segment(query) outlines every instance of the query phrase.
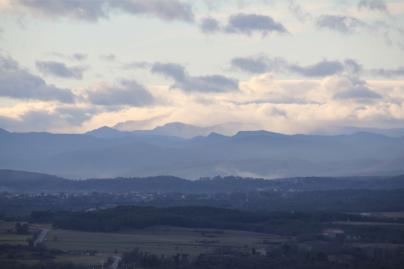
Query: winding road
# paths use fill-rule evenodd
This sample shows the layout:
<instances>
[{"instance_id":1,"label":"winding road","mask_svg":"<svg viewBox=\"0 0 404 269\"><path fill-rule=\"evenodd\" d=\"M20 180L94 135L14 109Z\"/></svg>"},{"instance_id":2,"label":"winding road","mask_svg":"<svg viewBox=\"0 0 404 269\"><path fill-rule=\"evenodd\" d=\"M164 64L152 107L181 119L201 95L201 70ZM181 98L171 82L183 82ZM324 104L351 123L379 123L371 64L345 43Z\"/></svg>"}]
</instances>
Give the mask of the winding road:
<instances>
[{"instance_id":1,"label":"winding road","mask_svg":"<svg viewBox=\"0 0 404 269\"><path fill-rule=\"evenodd\" d=\"M36 238L34 242L33 241L33 246L36 247L45 240L47 235L49 231L49 229L41 229L40 233L39 234Z\"/></svg>"},{"instance_id":2,"label":"winding road","mask_svg":"<svg viewBox=\"0 0 404 269\"><path fill-rule=\"evenodd\" d=\"M113 262L109 267L109 269L117 269L122 258L120 256L114 255L113 257L112 255Z\"/></svg>"}]
</instances>

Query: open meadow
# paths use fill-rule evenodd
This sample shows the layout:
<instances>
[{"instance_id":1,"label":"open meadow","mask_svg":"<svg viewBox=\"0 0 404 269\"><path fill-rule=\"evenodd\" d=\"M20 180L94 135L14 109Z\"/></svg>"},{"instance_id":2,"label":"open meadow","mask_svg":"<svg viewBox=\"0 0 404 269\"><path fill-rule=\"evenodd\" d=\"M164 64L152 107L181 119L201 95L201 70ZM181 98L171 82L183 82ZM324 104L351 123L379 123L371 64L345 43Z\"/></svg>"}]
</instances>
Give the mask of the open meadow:
<instances>
[{"instance_id":1,"label":"open meadow","mask_svg":"<svg viewBox=\"0 0 404 269\"><path fill-rule=\"evenodd\" d=\"M252 248L259 249L266 248L271 244L277 245L287 239L279 236L257 233L240 231L209 229L198 229L165 227L154 227L150 228L129 231L122 233L98 233L55 229L50 231L45 245L49 248L60 249L66 251L78 251L95 250L101 253L113 254L115 252L121 253L127 251L137 248L143 251L158 255L174 255L178 253L194 256L219 248L229 248L236 249L240 251L250 252Z\"/></svg>"}]
</instances>

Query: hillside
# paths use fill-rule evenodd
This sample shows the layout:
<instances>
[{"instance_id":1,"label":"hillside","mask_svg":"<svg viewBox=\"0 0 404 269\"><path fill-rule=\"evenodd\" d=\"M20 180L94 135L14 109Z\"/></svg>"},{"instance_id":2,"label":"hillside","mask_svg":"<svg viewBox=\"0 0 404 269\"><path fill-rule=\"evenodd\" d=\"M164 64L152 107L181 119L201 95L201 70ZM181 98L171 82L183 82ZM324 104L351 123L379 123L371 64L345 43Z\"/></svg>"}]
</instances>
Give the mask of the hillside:
<instances>
[{"instance_id":1,"label":"hillside","mask_svg":"<svg viewBox=\"0 0 404 269\"><path fill-rule=\"evenodd\" d=\"M333 190L356 189L397 189L404 188L404 176L384 177L356 177L334 178L328 177L288 178L272 180L268 180L252 178L228 177L218 177L210 179L202 179L193 181L171 176L162 176L138 178L121 178L99 179L72 180L44 174L19 171L5 170L0 170L0 191L37 193L38 192L124 192L173 193L220 193L243 192L262 190L291 191L314 191Z\"/></svg>"}]
</instances>

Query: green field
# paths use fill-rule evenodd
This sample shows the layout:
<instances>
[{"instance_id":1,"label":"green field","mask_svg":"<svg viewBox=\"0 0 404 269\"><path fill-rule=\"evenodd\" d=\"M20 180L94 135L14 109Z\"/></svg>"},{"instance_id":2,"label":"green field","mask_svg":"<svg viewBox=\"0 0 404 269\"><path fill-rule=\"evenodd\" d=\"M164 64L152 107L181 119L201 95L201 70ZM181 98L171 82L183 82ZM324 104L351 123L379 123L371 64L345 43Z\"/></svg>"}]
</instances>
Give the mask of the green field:
<instances>
[{"instance_id":1,"label":"green field","mask_svg":"<svg viewBox=\"0 0 404 269\"><path fill-rule=\"evenodd\" d=\"M277 244L285 239L280 237L264 234L248 232L223 230L193 229L165 227L155 227L146 229L136 230L124 233L97 233L62 230L54 230L50 231L46 244L50 248L54 248L68 251L75 250L96 250L101 253L110 253L127 251L135 248L159 255L172 255L178 253L188 254L192 256L218 248L225 247L237 248L241 250L250 251L252 247L257 248L262 248L267 247L270 243Z\"/></svg>"},{"instance_id":2,"label":"green field","mask_svg":"<svg viewBox=\"0 0 404 269\"><path fill-rule=\"evenodd\" d=\"M192 257L204 252L211 251L218 248L231 248L243 251L250 252L253 247L257 249L266 248L272 244L276 245L285 241L285 238L279 236L249 232L227 230L205 229L198 229L167 227L155 227L151 228L128 231L123 233L98 233L56 229L51 229L48 234L44 242L47 248L52 249L64 250L66 253L55 256L54 260L58 262L69 262L92 265L99 264L105 261L116 252L120 253L138 248L143 251L159 255L173 255L178 253L190 255ZM31 238L31 235L19 235L9 232L14 229L15 222L4 222L3 220L0 224L0 244L27 245L27 239ZM30 253L26 253L26 257L20 262L27 263L35 263L35 260L29 259ZM51 228L46 225L39 225L31 224L29 229L36 230L44 227ZM93 250L98 252L94 255L90 255L86 252ZM0 259L8 259L5 257L1 257Z\"/></svg>"},{"instance_id":3,"label":"green field","mask_svg":"<svg viewBox=\"0 0 404 269\"><path fill-rule=\"evenodd\" d=\"M27 243L27 239L31 238L33 236L29 235L22 235L11 233L9 232L14 229L15 223L16 222L12 222L0 221L0 244L20 245L18 244L26 245Z\"/></svg>"},{"instance_id":4,"label":"green field","mask_svg":"<svg viewBox=\"0 0 404 269\"><path fill-rule=\"evenodd\" d=\"M106 262L110 256L109 254L101 253L98 254L94 256L78 255L64 255L56 256L55 261L56 262L60 262L64 263L65 262L78 264L91 265L96 265L101 264Z\"/></svg>"}]
</instances>

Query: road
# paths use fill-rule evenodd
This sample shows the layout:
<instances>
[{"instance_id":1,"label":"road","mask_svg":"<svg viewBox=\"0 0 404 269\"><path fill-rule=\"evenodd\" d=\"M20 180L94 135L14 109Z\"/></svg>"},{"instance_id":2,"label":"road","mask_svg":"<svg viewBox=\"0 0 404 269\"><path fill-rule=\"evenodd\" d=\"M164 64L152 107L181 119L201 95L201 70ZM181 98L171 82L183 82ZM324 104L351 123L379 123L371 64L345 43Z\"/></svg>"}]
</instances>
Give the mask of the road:
<instances>
[{"instance_id":1,"label":"road","mask_svg":"<svg viewBox=\"0 0 404 269\"><path fill-rule=\"evenodd\" d=\"M39 234L35 240L33 244L34 248L35 247L39 244L43 242L46 238L47 235L49 231L49 229L41 229L41 230Z\"/></svg>"},{"instance_id":2,"label":"road","mask_svg":"<svg viewBox=\"0 0 404 269\"><path fill-rule=\"evenodd\" d=\"M113 257L112 255L113 262L109 267L109 269L117 269L122 258L120 256L114 255Z\"/></svg>"}]
</instances>

